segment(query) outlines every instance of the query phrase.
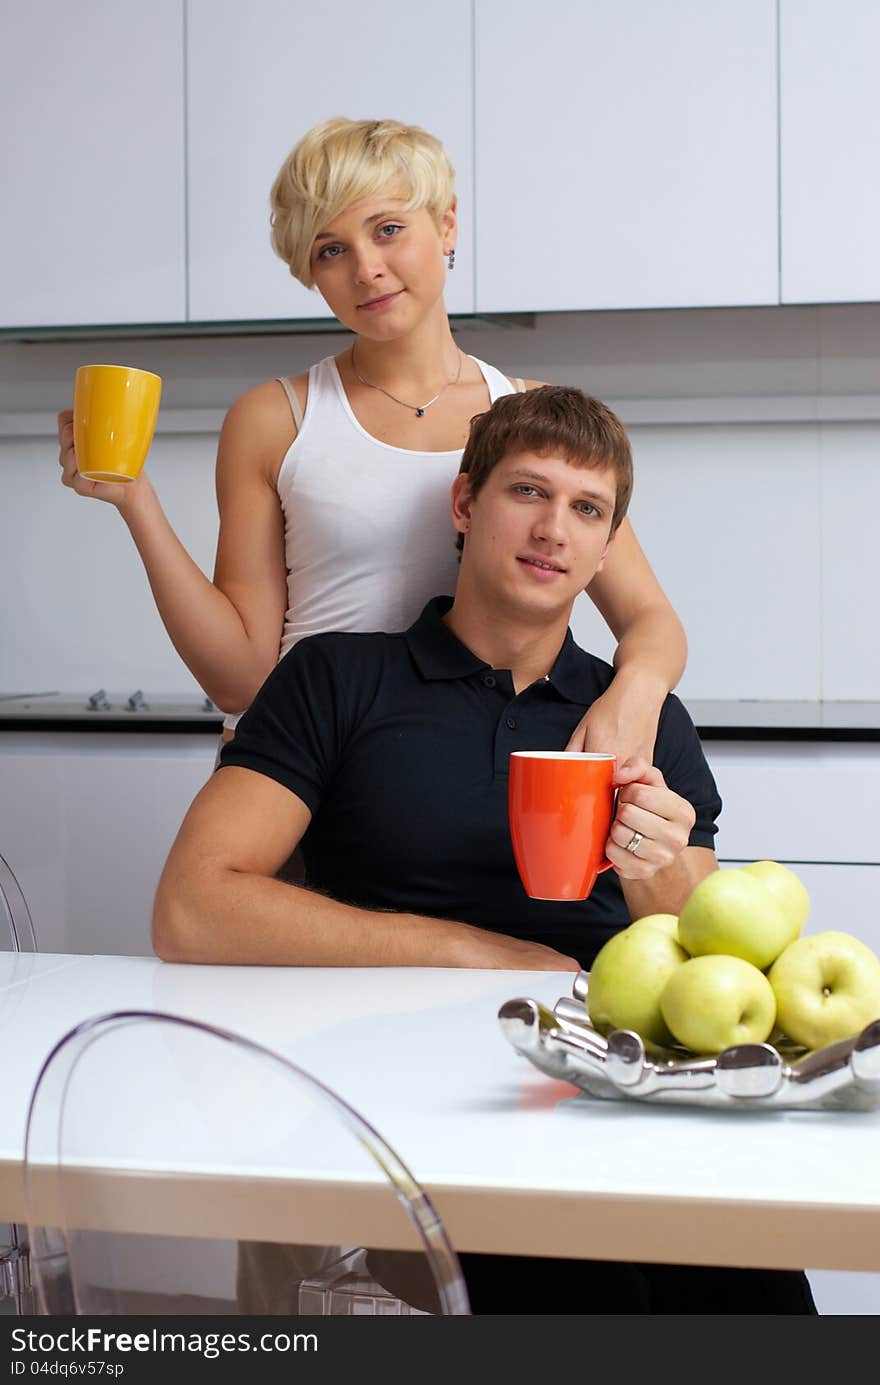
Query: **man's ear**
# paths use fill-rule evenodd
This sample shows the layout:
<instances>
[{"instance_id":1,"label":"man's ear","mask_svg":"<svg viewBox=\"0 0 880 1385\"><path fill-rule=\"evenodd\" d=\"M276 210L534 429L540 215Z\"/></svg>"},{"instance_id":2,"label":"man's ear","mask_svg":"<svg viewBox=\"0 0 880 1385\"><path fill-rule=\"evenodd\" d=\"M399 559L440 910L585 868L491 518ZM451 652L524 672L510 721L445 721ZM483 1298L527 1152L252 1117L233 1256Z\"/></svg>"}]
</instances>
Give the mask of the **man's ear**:
<instances>
[{"instance_id":1,"label":"man's ear","mask_svg":"<svg viewBox=\"0 0 880 1385\"><path fill-rule=\"evenodd\" d=\"M613 543L618 530L616 530L609 536L593 576L599 575L604 565L610 549Z\"/></svg>"},{"instance_id":2,"label":"man's ear","mask_svg":"<svg viewBox=\"0 0 880 1385\"><path fill-rule=\"evenodd\" d=\"M472 500L468 473L459 473L454 480L451 492L452 518L455 529L462 534L466 533L470 529Z\"/></svg>"}]
</instances>

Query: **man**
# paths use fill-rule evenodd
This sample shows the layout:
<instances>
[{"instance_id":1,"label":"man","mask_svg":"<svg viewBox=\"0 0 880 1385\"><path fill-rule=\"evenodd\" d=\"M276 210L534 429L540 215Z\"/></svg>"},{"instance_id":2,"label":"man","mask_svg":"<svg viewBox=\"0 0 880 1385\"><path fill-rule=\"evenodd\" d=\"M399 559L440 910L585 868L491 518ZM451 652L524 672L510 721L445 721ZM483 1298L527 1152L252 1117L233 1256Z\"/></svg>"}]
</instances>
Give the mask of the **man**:
<instances>
[{"instance_id":1,"label":"man","mask_svg":"<svg viewBox=\"0 0 880 1385\"><path fill-rule=\"evenodd\" d=\"M613 865L582 904L537 902L526 897L515 871L507 822L508 753L517 749L563 748L580 718L611 681L611 668L577 648L567 630L574 599L598 572L628 505L632 482L631 453L624 428L610 411L574 390L548 387L504 398L476 420L453 490L453 521L464 543L456 598L435 600L409 631L399 635L324 635L301 641L273 672L221 758L221 768L195 800L170 856L155 901L154 942L159 956L180 961L314 965L430 965L562 970L588 964L607 937L646 912L677 912L695 884L717 865L711 849L720 802L692 725L677 698L668 699L660 723L654 763L618 767L619 798L607 850ZM282 882L275 875L301 840L306 864L306 889Z\"/></svg>"},{"instance_id":2,"label":"man","mask_svg":"<svg viewBox=\"0 0 880 1385\"><path fill-rule=\"evenodd\" d=\"M631 453L623 425L607 408L574 389L548 387L502 398L475 420L452 493L452 515L463 553L455 597L433 600L410 630L396 635L325 634L301 641L270 676L184 822L158 887L153 940L160 957L175 961L242 964L443 966L563 970L588 966L605 940L636 916L678 911L697 882L718 867L711 847L721 803L692 723L677 698L668 697L660 721L653 762L619 766L619 796L606 850L615 870L601 875L587 901L563 903L528 899L516 874L507 821L507 762L513 749L564 749L573 729L613 677L610 667L576 647L568 629L573 602L599 570L628 505L632 485ZM809 1294L802 1275L558 1261L467 1255L461 1257L474 1312L808 1312ZM275 878L300 840L306 865L305 888ZM244 1280L254 1280L279 1251L246 1247ZM394 1287L396 1256L382 1258L383 1283Z\"/></svg>"}]
</instances>

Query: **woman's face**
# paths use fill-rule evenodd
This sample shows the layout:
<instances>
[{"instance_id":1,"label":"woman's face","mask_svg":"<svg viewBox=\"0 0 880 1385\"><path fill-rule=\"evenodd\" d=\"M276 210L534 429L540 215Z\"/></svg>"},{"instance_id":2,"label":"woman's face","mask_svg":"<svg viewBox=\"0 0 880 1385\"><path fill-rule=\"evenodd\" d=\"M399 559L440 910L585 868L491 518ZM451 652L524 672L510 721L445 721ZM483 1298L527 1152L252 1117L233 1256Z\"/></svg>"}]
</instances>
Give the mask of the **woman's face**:
<instances>
[{"instance_id":1,"label":"woman's face","mask_svg":"<svg viewBox=\"0 0 880 1385\"><path fill-rule=\"evenodd\" d=\"M454 208L445 213L439 229L426 207L404 212L402 199L387 196L362 200L335 217L316 237L312 250L312 271L317 288L337 318L354 332L377 341L394 339L413 329L443 297L446 273L445 256L455 243L456 221Z\"/></svg>"}]
</instances>

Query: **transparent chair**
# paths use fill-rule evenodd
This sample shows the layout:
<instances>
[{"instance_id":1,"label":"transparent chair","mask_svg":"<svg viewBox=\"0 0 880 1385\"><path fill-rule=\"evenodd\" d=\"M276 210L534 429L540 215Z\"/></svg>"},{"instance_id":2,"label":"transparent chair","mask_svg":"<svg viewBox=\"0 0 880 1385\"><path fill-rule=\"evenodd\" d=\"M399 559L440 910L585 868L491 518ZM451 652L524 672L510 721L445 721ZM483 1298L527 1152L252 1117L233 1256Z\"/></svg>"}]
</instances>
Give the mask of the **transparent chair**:
<instances>
[{"instance_id":1,"label":"transparent chair","mask_svg":"<svg viewBox=\"0 0 880 1385\"><path fill-rule=\"evenodd\" d=\"M36 952L36 942L32 921L26 900L18 881L8 861L0 854L0 951L13 952ZM17 1314L33 1312L33 1303L28 1264L27 1241L23 1229L15 1224L0 1223L0 1301L13 1298Z\"/></svg>"},{"instance_id":2,"label":"transparent chair","mask_svg":"<svg viewBox=\"0 0 880 1385\"><path fill-rule=\"evenodd\" d=\"M36 952L36 942L32 921L26 900L12 868L4 857L0 854L0 950L19 952Z\"/></svg>"},{"instance_id":3,"label":"transparent chair","mask_svg":"<svg viewBox=\"0 0 880 1385\"><path fill-rule=\"evenodd\" d=\"M185 1017L159 1012L126 1011L96 1016L66 1033L45 1060L32 1094L26 1128L25 1185L32 1272L41 1311L48 1314L280 1314L295 1315L469 1314L460 1265L431 1202L396 1153L369 1123L332 1090L282 1056L239 1035Z\"/></svg>"}]
</instances>

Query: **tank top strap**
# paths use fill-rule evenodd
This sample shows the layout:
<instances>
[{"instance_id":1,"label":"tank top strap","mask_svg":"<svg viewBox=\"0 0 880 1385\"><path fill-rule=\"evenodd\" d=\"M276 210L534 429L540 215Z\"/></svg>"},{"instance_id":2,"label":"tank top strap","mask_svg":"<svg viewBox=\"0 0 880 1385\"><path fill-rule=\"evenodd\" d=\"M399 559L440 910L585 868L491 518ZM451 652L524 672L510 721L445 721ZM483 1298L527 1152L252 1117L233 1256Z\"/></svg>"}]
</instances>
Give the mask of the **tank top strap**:
<instances>
[{"instance_id":1,"label":"tank top strap","mask_svg":"<svg viewBox=\"0 0 880 1385\"><path fill-rule=\"evenodd\" d=\"M298 398L289 378L285 377L276 377L278 383L280 383L287 397L296 427L298 433L302 430L303 420L303 411Z\"/></svg>"},{"instance_id":2,"label":"tank top strap","mask_svg":"<svg viewBox=\"0 0 880 1385\"><path fill-rule=\"evenodd\" d=\"M495 367L484 362L473 355L471 358L478 366L486 382L490 395L490 400L493 404L496 399L515 392L515 388L504 374Z\"/></svg>"},{"instance_id":3,"label":"tank top strap","mask_svg":"<svg viewBox=\"0 0 880 1385\"><path fill-rule=\"evenodd\" d=\"M304 412L288 378L276 377L286 393L294 420L297 425L297 432L282 462L276 482L276 486L283 506L294 484L306 433L314 433L316 416L333 408L333 391L327 363L333 358L323 358L309 368L306 405Z\"/></svg>"}]
</instances>

